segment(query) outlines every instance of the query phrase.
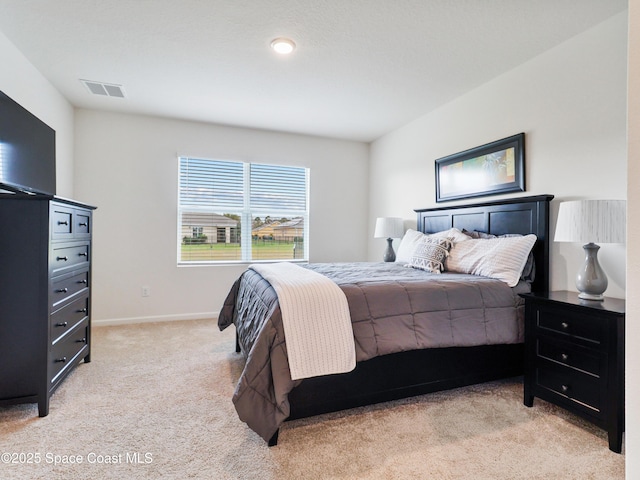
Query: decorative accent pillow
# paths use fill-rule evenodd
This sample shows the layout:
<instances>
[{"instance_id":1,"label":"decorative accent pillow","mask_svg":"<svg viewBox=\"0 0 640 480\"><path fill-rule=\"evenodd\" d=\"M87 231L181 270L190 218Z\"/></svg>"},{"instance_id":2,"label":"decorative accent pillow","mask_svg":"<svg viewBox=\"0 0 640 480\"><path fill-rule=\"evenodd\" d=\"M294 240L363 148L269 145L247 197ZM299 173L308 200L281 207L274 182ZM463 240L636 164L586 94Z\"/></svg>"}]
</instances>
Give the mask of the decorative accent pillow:
<instances>
[{"instance_id":1,"label":"decorative accent pillow","mask_svg":"<svg viewBox=\"0 0 640 480\"><path fill-rule=\"evenodd\" d=\"M530 252L537 239L535 235L531 234L523 236L472 239L467 241L456 243L452 249L447 259L446 266L447 271L485 276L502 280L512 288L518 283Z\"/></svg>"},{"instance_id":2,"label":"decorative accent pillow","mask_svg":"<svg viewBox=\"0 0 640 480\"><path fill-rule=\"evenodd\" d=\"M408 229L403 238L396 254L396 262L405 263L409 263L416 249L420 244L423 238L449 238L454 243L467 240L471 238L469 235L465 234L455 227L447 230L427 235L423 233L410 229Z\"/></svg>"},{"instance_id":3,"label":"decorative accent pillow","mask_svg":"<svg viewBox=\"0 0 640 480\"><path fill-rule=\"evenodd\" d=\"M444 261L448 254L453 244L452 238L438 238L434 236L425 236L421 240L406 267L410 267L424 270L433 273L440 274L444 267Z\"/></svg>"}]
</instances>

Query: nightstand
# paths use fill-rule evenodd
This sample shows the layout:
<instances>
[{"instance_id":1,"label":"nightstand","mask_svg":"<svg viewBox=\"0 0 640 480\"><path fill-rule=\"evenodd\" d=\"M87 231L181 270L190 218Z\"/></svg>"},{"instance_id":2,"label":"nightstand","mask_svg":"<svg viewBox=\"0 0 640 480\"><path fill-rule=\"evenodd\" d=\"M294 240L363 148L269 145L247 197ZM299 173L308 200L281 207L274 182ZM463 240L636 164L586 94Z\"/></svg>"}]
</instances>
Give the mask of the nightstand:
<instances>
[{"instance_id":1,"label":"nightstand","mask_svg":"<svg viewBox=\"0 0 640 480\"><path fill-rule=\"evenodd\" d=\"M577 293L565 291L557 291L544 294L521 294L525 301L525 351L524 404L529 407L533 406L534 397L556 404L608 431L609 448L616 453L621 453L624 425L624 377L625 301L606 297L604 301L587 301L579 299Z\"/></svg>"}]
</instances>

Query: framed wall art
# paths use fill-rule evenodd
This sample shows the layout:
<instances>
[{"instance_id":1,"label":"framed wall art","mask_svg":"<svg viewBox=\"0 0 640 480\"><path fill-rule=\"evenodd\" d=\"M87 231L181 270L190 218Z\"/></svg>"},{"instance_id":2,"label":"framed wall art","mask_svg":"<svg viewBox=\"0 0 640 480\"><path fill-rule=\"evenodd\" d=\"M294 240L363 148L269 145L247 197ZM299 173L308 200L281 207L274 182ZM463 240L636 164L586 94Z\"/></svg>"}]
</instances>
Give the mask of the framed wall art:
<instances>
[{"instance_id":1,"label":"framed wall art","mask_svg":"<svg viewBox=\"0 0 640 480\"><path fill-rule=\"evenodd\" d=\"M525 191L525 175L524 132L516 135L496 141L439 159L435 160L436 192L436 202L440 202L512 192Z\"/></svg>"}]
</instances>

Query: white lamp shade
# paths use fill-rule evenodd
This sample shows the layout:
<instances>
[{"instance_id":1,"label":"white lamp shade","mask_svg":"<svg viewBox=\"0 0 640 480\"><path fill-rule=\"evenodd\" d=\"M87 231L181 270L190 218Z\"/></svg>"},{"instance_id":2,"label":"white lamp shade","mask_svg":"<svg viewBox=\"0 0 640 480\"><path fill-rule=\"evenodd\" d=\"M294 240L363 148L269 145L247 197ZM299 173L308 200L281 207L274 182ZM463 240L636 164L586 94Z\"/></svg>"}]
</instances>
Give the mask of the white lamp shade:
<instances>
[{"instance_id":1,"label":"white lamp shade","mask_svg":"<svg viewBox=\"0 0 640 480\"><path fill-rule=\"evenodd\" d=\"M379 217L376 221L374 236L376 238L402 238L404 231L404 223L402 218L394 217Z\"/></svg>"},{"instance_id":2,"label":"white lamp shade","mask_svg":"<svg viewBox=\"0 0 640 480\"><path fill-rule=\"evenodd\" d=\"M560 203L554 240L558 242L603 243L624 243L626 238L626 200L579 200Z\"/></svg>"}]
</instances>

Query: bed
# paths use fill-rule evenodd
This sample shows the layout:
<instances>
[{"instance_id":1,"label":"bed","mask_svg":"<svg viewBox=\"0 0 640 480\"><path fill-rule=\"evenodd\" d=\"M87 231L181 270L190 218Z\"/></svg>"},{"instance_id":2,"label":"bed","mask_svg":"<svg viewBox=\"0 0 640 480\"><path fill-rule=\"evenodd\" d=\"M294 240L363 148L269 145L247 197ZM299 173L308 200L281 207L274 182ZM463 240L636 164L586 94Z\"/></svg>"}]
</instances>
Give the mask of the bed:
<instances>
[{"instance_id":1,"label":"bed","mask_svg":"<svg viewBox=\"0 0 640 480\"><path fill-rule=\"evenodd\" d=\"M523 372L522 309L518 294L525 291L546 292L549 286L549 205L553 195L540 195L480 203L417 210L417 230L422 234L432 234L453 229L471 235L510 237L535 235L531 256L535 266L535 276L509 287L501 281L464 273L432 275L436 284L429 283L430 292L416 291L408 303L412 305L428 300L437 303L445 284L461 288L461 293L446 292L446 298L466 302L471 292L489 289L478 295L488 319L498 318L507 308L515 312L507 333L482 326L482 334L489 336L484 344L469 340L468 332L476 327L465 327L458 340L451 344L416 334L417 343L385 349L384 334L364 335L365 340L356 340L357 364L351 372L291 380L277 297L269 282L254 270L249 269L235 282L221 310L218 323L221 330L234 323L236 330L236 351L245 354L246 364L233 398L239 417L272 446L277 444L280 425L286 421L519 375ZM412 268L380 264L341 265L323 264L309 267L331 278L346 292L355 285L358 291L371 287L380 288L385 275L407 274L409 278L389 279L389 285L406 293L423 280L411 277L421 275ZM405 304L387 301L387 309L406 309ZM370 353L366 344L370 341L378 342ZM354 334L357 338L358 323L354 321ZM354 299L348 306L355 312Z\"/></svg>"}]
</instances>

